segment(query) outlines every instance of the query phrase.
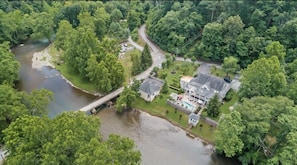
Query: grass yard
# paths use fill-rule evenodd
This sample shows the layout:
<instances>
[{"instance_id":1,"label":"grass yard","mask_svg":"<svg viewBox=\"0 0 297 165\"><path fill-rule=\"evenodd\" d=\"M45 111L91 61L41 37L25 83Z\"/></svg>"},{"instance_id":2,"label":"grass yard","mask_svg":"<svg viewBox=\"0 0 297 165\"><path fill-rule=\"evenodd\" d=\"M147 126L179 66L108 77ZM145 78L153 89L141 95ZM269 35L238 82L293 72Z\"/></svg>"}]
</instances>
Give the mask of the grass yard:
<instances>
[{"instance_id":1,"label":"grass yard","mask_svg":"<svg viewBox=\"0 0 297 165\"><path fill-rule=\"evenodd\" d=\"M228 114L232 111L230 111L229 107L234 105L238 100L238 97L236 93L235 92L231 100L226 102L226 100L223 105L220 106L220 112L219 116L215 117L212 117L208 116L206 111L204 111L202 112L202 116L207 117L216 121L218 121L219 120L221 115L224 114Z\"/></svg>"},{"instance_id":2,"label":"grass yard","mask_svg":"<svg viewBox=\"0 0 297 165\"><path fill-rule=\"evenodd\" d=\"M199 67L198 64L190 63L192 62L178 61L174 61L169 67L169 68L160 69L158 72L158 77L161 78L162 76L162 74L167 74L167 75L166 79L169 85L176 83L175 81L177 81L178 85L180 82L180 78L185 75L190 76L194 76L198 67ZM171 73L174 72L176 73Z\"/></svg>"},{"instance_id":3,"label":"grass yard","mask_svg":"<svg viewBox=\"0 0 297 165\"><path fill-rule=\"evenodd\" d=\"M129 79L132 78L131 74L132 66L131 55L134 54L139 54L140 56L141 52L139 50L135 49L134 50L128 51L127 51L122 59L119 59L119 60L124 67L125 71L124 73L125 75L125 82L128 83L129 83Z\"/></svg>"},{"instance_id":4,"label":"grass yard","mask_svg":"<svg viewBox=\"0 0 297 165\"><path fill-rule=\"evenodd\" d=\"M194 135L203 139L211 143L213 143L214 138L213 133L214 129L216 128L211 128L208 124L203 122L204 121L199 121L199 124L195 127L191 129L188 128L188 123L187 125L188 119L188 115L178 110L176 110L172 107L167 104L166 101L169 94L164 95L164 93L156 98L151 102L148 102L138 96L137 100L133 102L133 107L149 113L153 115L161 117L180 127ZM203 126L200 129L199 125L202 123ZM168 92L171 93L172 91ZM181 114L181 119L180 117Z\"/></svg>"}]
</instances>

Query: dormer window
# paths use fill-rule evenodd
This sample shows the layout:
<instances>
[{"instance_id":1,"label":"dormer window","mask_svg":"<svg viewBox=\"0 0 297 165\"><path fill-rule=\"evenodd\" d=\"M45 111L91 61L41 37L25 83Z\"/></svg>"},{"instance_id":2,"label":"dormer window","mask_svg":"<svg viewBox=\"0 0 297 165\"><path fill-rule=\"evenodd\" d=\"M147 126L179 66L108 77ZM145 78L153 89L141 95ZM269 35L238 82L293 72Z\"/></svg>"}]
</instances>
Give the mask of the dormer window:
<instances>
[{"instance_id":1,"label":"dormer window","mask_svg":"<svg viewBox=\"0 0 297 165\"><path fill-rule=\"evenodd\" d=\"M209 91L208 87L205 85L204 84L201 88Z\"/></svg>"}]
</instances>

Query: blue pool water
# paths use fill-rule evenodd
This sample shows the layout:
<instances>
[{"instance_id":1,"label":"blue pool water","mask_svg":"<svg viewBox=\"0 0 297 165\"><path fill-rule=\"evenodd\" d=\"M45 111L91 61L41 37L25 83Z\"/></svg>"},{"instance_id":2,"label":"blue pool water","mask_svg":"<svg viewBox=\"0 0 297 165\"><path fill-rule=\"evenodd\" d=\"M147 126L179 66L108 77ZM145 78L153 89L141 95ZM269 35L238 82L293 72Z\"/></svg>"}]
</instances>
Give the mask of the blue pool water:
<instances>
[{"instance_id":1,"label":"blue pool water","mask_svg":"<svg viewBox=\"0 0 297 165\"><path fill-rule=\"evenodd\" d=\"M182 102L184 106L185 107L190 110L194 110L194 106L191 104L185 101L182 101Z\"/></svg>"}]
</instances>

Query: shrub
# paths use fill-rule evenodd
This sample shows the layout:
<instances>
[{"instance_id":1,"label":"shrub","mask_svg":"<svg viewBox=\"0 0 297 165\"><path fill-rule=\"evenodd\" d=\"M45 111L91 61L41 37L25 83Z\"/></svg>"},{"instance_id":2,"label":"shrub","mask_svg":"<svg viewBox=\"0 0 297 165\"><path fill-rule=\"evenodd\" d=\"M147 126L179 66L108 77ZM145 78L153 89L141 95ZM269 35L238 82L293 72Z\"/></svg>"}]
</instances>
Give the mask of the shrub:
<instances>
[{"instance_id":1,"label":"shrub","mask_svg":"<svg viewBox=\"0 0 297 165\"><path fill-rule=\"evenodd\" d=\"M224 99L226 101L230 101L235 93L236 92L232 89L230 89L227 93Z\"/></svg>"}]
</instances>

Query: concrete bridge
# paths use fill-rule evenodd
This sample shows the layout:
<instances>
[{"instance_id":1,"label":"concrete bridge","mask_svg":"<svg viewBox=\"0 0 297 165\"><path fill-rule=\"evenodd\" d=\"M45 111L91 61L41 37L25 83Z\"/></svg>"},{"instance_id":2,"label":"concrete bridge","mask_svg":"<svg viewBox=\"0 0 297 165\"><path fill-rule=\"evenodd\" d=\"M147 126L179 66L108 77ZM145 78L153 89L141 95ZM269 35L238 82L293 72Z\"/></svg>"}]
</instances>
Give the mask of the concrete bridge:
<instances>
[{"instance_id":1,"label":"concrete bridge","mask_svg":"<svg viewBox=\"0 0 297 165\"><path fill-rule=\"evenodd\" d=\"M161 63L165 61L165 57L163 53L162 54L159 47L158 47L147 38L145 31L145 25L142 25L138 32L141 38L148 44L151 49L151 54L153 62L152 66L145 71L134 77L135 79L139 80L147 78L154 67L161 66ZM122 87L118 89L89 104L81 108L80 111L86 112L90 111L95 108L101 105L118 96L123 92L124 88L125 87ZM129 41L130 44L141 51L143 50L143 47L134 42L129 36L128 42Z\"/></svg>"},{"instance_id":2,"label":"concrete bridge","mask_svg":"<svg viewBox=\"0 0 297 165\"><path fill-rule=\"evenodd\" d=\"M88 105L85 105L87 106L81 108L80 111L88 112L89 111L103 104L116 97L121 93L123 92L124 88L125 87L122 87L120 88L97 100Z\"/></svg>"}]
</instances>

